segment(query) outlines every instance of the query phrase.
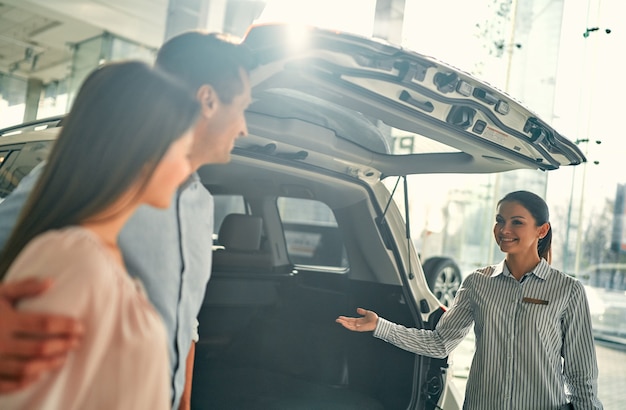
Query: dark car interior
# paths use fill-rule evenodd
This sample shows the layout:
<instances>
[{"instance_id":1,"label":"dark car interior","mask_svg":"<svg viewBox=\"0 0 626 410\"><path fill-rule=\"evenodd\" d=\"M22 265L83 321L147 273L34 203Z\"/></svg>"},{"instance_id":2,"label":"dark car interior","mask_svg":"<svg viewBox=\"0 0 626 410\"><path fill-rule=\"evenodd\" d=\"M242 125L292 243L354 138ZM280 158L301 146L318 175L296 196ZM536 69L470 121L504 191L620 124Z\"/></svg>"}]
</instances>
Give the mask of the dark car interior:
<instances>
[{"instance_id":1,"label":"dark car interior","mask_svg":"<svg viewBox=\"0 0 626 410\"><path fill-rule=\"evenodd\" d=\"M365 306L396 322L411 326L419 326L401 285L397 283L386 283L378 277L377 272L393 268L375 223L362 223L365 218L372 218L371 203L365 199L367 188L353 183L324 182L324 177L308 170L277 166L274 160L270 170L264 168L263 161L236 157L230 165L204 167L199 173L216 199L217 236L213 253L213 268L200 316L200 340L197 345L193 382L192 407L196 409L389 409L408 408L415 385L421 385L430 365L441 365L396 348L375 338L369 333L349 332L334 321L338 315L353 315L357 306ZM320 202L331 211L336 223L289 220L288 212L279 208L295 203L301 211L308 201Z\"/></svg>"}]
</instances>

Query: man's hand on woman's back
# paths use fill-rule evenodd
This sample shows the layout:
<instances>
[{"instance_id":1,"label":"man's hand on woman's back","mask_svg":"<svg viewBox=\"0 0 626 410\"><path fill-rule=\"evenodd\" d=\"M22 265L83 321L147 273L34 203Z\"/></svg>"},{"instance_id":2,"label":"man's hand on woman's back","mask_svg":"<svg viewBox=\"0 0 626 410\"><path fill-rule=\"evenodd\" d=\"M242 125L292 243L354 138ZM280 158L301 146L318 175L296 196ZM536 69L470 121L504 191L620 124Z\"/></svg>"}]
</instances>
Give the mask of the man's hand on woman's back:
<instances>
[{"instance_id":1,"label":"man's hand on woman's back","mask_svg":"<svg viewBox=\"0 0 626 410\"><path fill-rule=\"evenodd\" d=\"M69 317L31 312L16 311L15 304L25 298L35 297L45 291L53 284L49 281L42 281L34 279L28 279L9 283L0 283L0 394L12 392L24 388L39 378L42 374L63 364L69 352L79 345L83 331L82 325L74 319Z\"/></svg>"}]
</instances>

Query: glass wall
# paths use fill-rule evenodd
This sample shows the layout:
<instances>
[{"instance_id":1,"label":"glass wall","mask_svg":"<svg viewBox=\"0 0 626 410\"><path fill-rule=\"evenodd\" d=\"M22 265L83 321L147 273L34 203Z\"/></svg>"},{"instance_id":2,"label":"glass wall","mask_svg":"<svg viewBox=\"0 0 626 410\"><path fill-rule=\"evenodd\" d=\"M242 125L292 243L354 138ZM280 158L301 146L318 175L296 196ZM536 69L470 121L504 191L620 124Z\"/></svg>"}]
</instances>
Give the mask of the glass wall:
<instances>
[{"instance_id":1,"label":"glass wall","mask_svg":"<svg viewBox=\"0 0 626 410\"><path fill-rule=\"evenodd\" d=\"M68 105L68 85L69 79L66 78L62 80L53 81L45 85L40 99L37 114L37 118L40 119L46 118L63 114L66 112Z\"/></svg>"},{"instance_id":2,"label":"glass wall","mask_svg":"<svg viewBox=\"0 0 626 410\"><path fill-rule=\"evenodd\" d=\"M98 36L73 45L73 57L69 68L70 74L65 78L44 84L37 108L37 120L67 113L70 108L76 93L87 75L99 65L105 62L133 58L152 63L156 54L156 50L108 33L104 33ZM0 74L0 128L16 125L23 122L26 106L27 80L8 74Z\"/></svg>"},{"instance_id":3,"label":"glass wall","mask_svg":"<svg viewBox=\"0 0 626 410\"><path fill-rule=\"evenodd\" d=\"M69 110L76 94L82 83L88 74L99 65L106 62L122 60L128 58L139 59L150 63L155 59L156 50L119 37L108 33L103 33L102 35L89 39L77 44L73 48L73 58L72 62L71 73L67 80L68 84L68 93L65 113Z\"/></svg>"},{"instance_id":4,"label":"glass wall","mask_svg":"<svg viewBox=\"0 0 626 410\"><path fill-rule=\"evenodd\" d=\"M21 123L24 115L27 84L27 80L8 74L4 74L0 73L0 128L2 128Z\"/></svg>"}]
</instances>

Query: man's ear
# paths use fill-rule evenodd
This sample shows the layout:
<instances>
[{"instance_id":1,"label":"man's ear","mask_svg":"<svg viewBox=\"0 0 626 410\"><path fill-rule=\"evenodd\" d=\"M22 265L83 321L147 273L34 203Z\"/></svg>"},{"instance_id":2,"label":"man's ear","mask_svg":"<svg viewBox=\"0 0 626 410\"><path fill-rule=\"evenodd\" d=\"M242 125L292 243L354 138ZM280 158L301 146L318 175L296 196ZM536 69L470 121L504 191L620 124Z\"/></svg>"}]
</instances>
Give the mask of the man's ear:
<instances>
[{"instance_id":1,"label":"man's ear","mask_svg":"<svg viewBox=\"0 0 626 410\"><path fill-rule=\"evenodd\" d=\"M216 111L218 107L219 103L219 99L216 92L212 86L207 84L205 84L198 88L196 95L197 99L201 105L201 113L203 117L207 118L211 118Z\"/></svg>"}]
</instances>

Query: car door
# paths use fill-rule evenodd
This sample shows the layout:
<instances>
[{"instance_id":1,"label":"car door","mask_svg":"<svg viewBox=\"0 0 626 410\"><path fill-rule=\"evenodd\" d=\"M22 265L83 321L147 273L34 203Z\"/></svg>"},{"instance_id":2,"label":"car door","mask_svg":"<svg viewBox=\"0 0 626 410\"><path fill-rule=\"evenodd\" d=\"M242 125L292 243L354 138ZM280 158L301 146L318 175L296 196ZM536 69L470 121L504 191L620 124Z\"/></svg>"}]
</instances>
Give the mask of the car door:
<instances>
[{"instance_id":1,"label":"car door","mask_svg":"<svg viewBox=\"0 0 626 410\"><path fill-rule=\"evenodd\" d=\"M273 135L279 151L283 143L317 155L309 155L304 161L335 169L349 162L364 174L374 172L381 176L427 173L472 173L501 172L521 168L553 170L563 166L580 164L586 159L577 146L516 100L490 85L438 60L382 42L344 33L314 28L305 29L276 24L250 28L244 42L256 55L259 65L251 74L254 101L248 114L255 117L254 125L261 128L264 118L295 118L313 123L324 123L332 132L315 139L301 139L288 133ZM253 139L239 141L238 146L245 147L259 142ZM338 165L336 158L346 161Z\"/></svg>"}]
</instances>

